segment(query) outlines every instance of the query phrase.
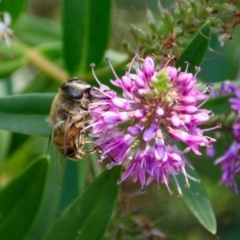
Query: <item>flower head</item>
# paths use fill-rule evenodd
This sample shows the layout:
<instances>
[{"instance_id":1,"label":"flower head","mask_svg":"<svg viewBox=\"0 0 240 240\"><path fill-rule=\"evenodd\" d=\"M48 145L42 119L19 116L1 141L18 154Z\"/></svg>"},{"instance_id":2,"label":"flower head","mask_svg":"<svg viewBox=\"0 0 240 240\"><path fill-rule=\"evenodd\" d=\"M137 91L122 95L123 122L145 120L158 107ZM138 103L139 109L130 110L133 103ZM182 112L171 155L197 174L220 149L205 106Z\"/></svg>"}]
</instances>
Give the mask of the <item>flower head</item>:
<instances>
[{"instance_id":1,"label":"flower head","mask_svg":"<svg viewBox=\"0 0 240 240\"><path fill-rule=\"evenodd\" d=\"M107 91L108 99L100 99L90 104L89 110L92 117L90 123L92 128L90 136L94 138L93 143L101 148L100 158L100 162L109 156L113 160L108 166L109 169L117 165L123 165L125 170L119 181L119 184L131 175L133 182L140 181L142 190L154 180L157 184L164 183L171 193L169 186L169 175L172 175L178 186L177 180L175 177L178 173L182 173L185 177L186 181L186 186L189 186L188 175L185 170L186 165L190 166L184 156L185 153L191 150L198 155L201 155L200 147L210 147L215 140L204 135L205 131L199 128L200 125L206 122L212 115L211 111L200 108L209 97L209 87L202 92L197 89L199 85L196 81L196 75L191 74L186 69L183 73L174 67L168 66L155 66L154 60L150 57L140 60L140 64L135 64L137 56L135 56L130 65L128 70L123 77L119 78L113 70L116 78L112 83L122 91L122 97L118 97L114 91ZM186 146L183 151L179 150L176 144L177 142L182 143ZM182 194L180 186L178 189L180 195ZM197 67L197 73L201 70Z\"/></svg>"}]
</instances>

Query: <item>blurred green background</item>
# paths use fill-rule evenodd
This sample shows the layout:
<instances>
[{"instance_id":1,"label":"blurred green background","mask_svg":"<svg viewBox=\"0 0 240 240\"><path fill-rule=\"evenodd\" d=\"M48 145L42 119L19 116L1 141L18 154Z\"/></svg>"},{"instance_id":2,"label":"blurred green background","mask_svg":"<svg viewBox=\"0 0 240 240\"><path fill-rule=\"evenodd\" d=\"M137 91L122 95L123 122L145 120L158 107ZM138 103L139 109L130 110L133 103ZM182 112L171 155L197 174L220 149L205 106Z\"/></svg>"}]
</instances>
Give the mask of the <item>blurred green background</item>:
<instances>
[{"instance_id":1,"label":"blurred green background","mask_svg":"<svg viewBox=\"0 0 240 240\"><path fill-rule=\"evenodd\" d=\"M41 207L24 239L41 239L46 231L60 214L101 171L103 167L94 164L96 156L92 155L79 162L68 161L65 174L65 178L62 186L58 184L55 151L51 145L48 153L48 139L46 132L50 134L51 130L48 124L48 112L51 101L65 75L59 71L60 79L40 67L47 68L38 64L37 59L29 55L29 49L34 49L49 61L53 63L61 69L65 68L62 51L62 14L61 5L65 1L51 0L32 0L24 3L22 12L10 27L14 30L13 45L8 48L2 42L0 46L0 96L30 93L53 93L46 101L46 106L41 115L41 123L36 119L36 123L28 112L23 120L15 111L15 121L12 125L10 118L7 126L5 113L0 112L0 119L2 123L0 133L0 162L1 170L0 181L1 187L6 186L13 177L22 172L24 168L36 158L48 154L52 155L47 180L50 184L46 184ZM197 157L190 153L189 156L205 187L208 194L217 219L217 234L213 235L203 228L177 195L170 196L164 185L158 190L153 183L145 192L140 192L140 184L133 184L129 179L121 185L121 193L114 214L103 239L181 239L188 240L197 239L239 239L240 233L240 200L239 195L233 195L230 190L218 185L221 174L220 166L214 166L214 160L224 152L219 142L216 147L219 151L215 157L211 158L205 156ZM129 24L133 24L148 31L145 15L146 8L150 8L156 16L156 0L141 0L130 1L116 0L110 14L112 18L112 33L104 39L107 48L109 39L108 51L104 55L110 57L117 66L116 70L119 76L124 72L128 57L124 51L121 44L122 39L129 41L134 48L136 44L130 33ZM200 79L206 82L219 82L227 79L232 80L239 80L240 46L240 31L237 27L233 35L233 39L221 46L214 35L211 40L210 49L201 67ZM107 63L102 59L97 65L96 71L101 81L107 82L114 76L109 70L105 70ZM23 126L29 114L29 128L36 129L36 133L22 134L25 130L18 131L18 126ZM79 77L85 76L84 80L95 84L90 73L90 68L77 73ZM92 43L89 48L101 41L101 32ZM85 16L72 16L73 21ZM44 124L46 130L41 135L41 128ZM159 238L154 237L154 231L158 231ZM145 224L139 223L140 219L145 219ZM70 35L63 37L72 38L77 38ZM69 66L70 72L76 71ZM98 14L95 19L98 21ZM103 73L100 72L103 66ZM93 26L97 28L97 23ZM151 230L153 234L151 238Z\"/></svg>"}]
</instances>

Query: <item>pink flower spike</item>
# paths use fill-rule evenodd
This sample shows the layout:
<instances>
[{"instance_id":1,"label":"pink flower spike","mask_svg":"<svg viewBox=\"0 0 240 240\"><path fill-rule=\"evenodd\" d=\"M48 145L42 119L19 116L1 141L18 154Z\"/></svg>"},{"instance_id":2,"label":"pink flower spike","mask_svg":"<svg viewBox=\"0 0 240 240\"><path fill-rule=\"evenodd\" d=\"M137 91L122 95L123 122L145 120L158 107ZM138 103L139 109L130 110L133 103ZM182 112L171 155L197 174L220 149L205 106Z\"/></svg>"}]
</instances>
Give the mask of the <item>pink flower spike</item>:
<instances>
[{"instance_id":1,"label":"pink flower spike","mask_svg":"<svg viewBox=\"0 0 240 240\"><path fill-rule=\"evenodd\" d=\"M179 194L182 194L181 187L177 179L176 175L181 174L185 177L185 185L189 186L189 180L194 180L194 178L188 175L186 169L192 167L183 156L190 151L200 156L202 147L210 147L215 139L202 135L211 129L200 129L201 125L206 123L213 115L211 110L203 109L202 101L207 101L209 97L206 93L199 90L196 78L199 68L194 76L188 72L188 64L184 72L176 68L168 65L168 63L155 66L154 59L148 56L144 59L140 59L135 56L132 60L128 70L122 77L118 77L112 68L116 79L110 82L119 89L122 94L118 96L116 92L112 91L108 98L102 99L97 99L88 104L88 110L91 117L87 124L91 130L91 134L93 145L100 149L99 154L100 161L107 159L113 160L107 165L108 169L118 165L123 165L124 172L118 183L122 182L131 176L133 182L139 182L141 189L144 190L151 182L155 181L158 187L162 182L167 188L170 194L172 194L169 184L169 179L170 175L174 178ZM177 147L179 141L183 147L182 150Z\"/></svg>"}]
</instances>

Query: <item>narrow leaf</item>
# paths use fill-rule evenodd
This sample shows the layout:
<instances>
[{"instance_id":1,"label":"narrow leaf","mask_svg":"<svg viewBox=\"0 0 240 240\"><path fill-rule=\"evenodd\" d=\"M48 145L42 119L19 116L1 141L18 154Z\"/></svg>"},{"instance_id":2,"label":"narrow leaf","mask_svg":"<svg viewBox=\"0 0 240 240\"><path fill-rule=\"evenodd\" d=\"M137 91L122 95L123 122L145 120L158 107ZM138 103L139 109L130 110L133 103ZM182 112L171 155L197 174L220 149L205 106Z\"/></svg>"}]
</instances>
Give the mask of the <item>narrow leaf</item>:
<instances>
[{"instance_id":1,"label":"narrow leaf","mask_svg":"<svg viewBox=\"0 0 240 240\"><path fill-rule=\"evenodd\" d=\"M103 5L102 0L88 1L62 0L63 29L63 48L65 64L68 72L72 76L79 75L89 71L89 64L93 62L97 65L102 59L105 51L108 45L111 20L112 0L105 0Z\"/></svg>"},{"instance_id":2,"label":"narrow leaf","mask_svg":"<svg viewBox=\"0 0 240 240\"><path fill-rule=\"evenodd\" d=\"M121 169L120 167L116 167L110 170L105 170L71 205L64 211L60 217L46 235L45 234L44 240L71 239L100 239L102 238L108 224L116 203L117 198L119 189L117 182L120 176Z\"/></svg>"},{"instance_id":3,"label":"narrow leaf","mask_svg":"<svg viewBox=\"0 0 240 240\"><path fill-rule=\"evenodd\" d=\"M19 19L13 27L15 35L24 42L30 45L36 45L43 44L54 41L59 41L61 37L61 28L59 24L48 19L44 18L37 17L36 15L31 15L25 13L21 15Z\"/></svg>"},{"instance_id":4,"label":"narrow leaf","mask_svg":"<svg viewBox=\"0 0 240 240\"><path fill-rule=\"evenodd\" d=\"M11 114L1 114L0 112L0 128L3 129L7 130L12 132L38 136L43 136L47 137L50 136L51 130L48 122L47 121L47 116L39 115L31 115Z\"/></svg>"},{"instance_id":5,"label":"narrow leaf","mask_svg":"<svg viewBox=\"0 0 240 240\"><path fill-rule=\"evenodd\" d=\"M82 192L86 186L87 174L88 173L89 159L90 155L86 155L84 161L79 161L78 164L77 168L78 178L78 189L79 193L83 193Z\"/></svg>"},{"instance_id":6,"label":"narrow leaf","mask_svg":"<svg viewBox=\"0 0 240 240\"><path fill-rule=\"evenodd\" d=\"M0 238L3 239L8 239L15 240L23 239L29 231L39 209L44 190L45 182L48 169L48 159L41 157L34 161L19 175L10 182L0 193Z\"/></svg>"},{"instance_id":7,"label":"narrow leaf","mask_svg":"<svg viewBox=\"0 0 240 240\"><path fill-rule=\"evenodd\" d=\"M182 195L181 199L201 224L201 225L214 235L216 232L216 219L212 208L206 191L202 183L199 183L192 181L190 183L190 188L188 188L182 187L183 197ZM185 180L183 176L184 175L176 175L177 179L181 187L185 185ZM195 171L193 170L188 170L188 174L197 179L198 179L198 177ZM175 185L173 181L171 181L175 189L176 189Z\"/></svg>"},{"instance_id":8,"label":"narrow leaf","mask_svg":"<svg viewBox=\"0 0 240 240\"><path fill-rule=\"evenodd\" d=\"M29 94L25 94L0 97L0 103L1 101L0 108L0 112L3 113L24 114L29 114L48 115L50 110L50 107L54 97L57 94L51 93L42 94L36 93L33 93Z\"/></svg>"},{"instance_id":9,"label":"narrow leaf","mask_svg":"<svg viewBox=\"0 0 240 240\"><path fill-rule=\"evenodd\" d=\"M185 61L186 63L186 61L190 63L188 70L192 73L196 72L195 68L196 66L200 66L207 52L210 40L211 30L211 26L209 21L207 21L201 28L189 44L185 49L181 55L176 65L177 67L181 67L181 69L185 69L186 67Z\"/></svg>"},{"instance_id":10,"label":"narrow leaf","mask_svg":"<svg viewBox=\"0 0 240 240\"><path fill-rule=\"evenodd\" d=\"M51 161L49 163L49 174L48 174L45 188L44 195L42 201L41 208L36 219L33 227L32 228L28 237L28 240L40 240L44 234L53 223L54 222L56 218L56 214L59 210L59 206L60 194L62 188L59 184L57 177L56 156L56 154L55 149L51 148L50 149L49 153L51 157Z\"/></svg>"},{"instance_id":11,"label":"narrow leaf","mask_svg":"<svg viewBox=\"0 0 240 240\"><path fill-rule=\"evenodd\" d=\"M0 110L0 128L3 129L14 132L32 135L45 136L49 136L51 131L47 119L49 115L51 103L53 99L55 94L24 94L22 95L17 95L2 97L0 97L0 103L1 101Z\"/></svg>"}]
</instances>

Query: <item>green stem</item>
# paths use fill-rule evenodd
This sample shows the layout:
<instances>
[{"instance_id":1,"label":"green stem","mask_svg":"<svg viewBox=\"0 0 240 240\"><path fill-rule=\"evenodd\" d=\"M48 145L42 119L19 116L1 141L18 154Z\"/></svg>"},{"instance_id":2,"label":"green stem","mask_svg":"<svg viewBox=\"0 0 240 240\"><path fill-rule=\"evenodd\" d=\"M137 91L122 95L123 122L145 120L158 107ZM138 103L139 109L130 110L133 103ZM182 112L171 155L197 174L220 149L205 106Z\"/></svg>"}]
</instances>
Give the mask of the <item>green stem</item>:
<instances>
[{"instance_id":1,"label":"green stem","mask_svg":"<svg viewBox=\"0 0 240 240\"><path fill-rule=\"evenodd\" d=\"M43 56L36 50L32 48L30 48L27 50L27 54L26 54L29 61L39 69L49 76L53 79L59 82L62 82L69 78L67 72L57 66Z\"/></svg>"},{"instance_id":2,"label":"green stem","mask_svg":"<svg viewBox=\"0 0 240 240\"><path fill-rule=\"evenodd\" d=\"M49 60L42 55L37 50L33 48L29 48L26 52L27 57L30 63L31 63L47 75L58 82L62 82L69 78L70 77L66 71L54 64ZM111 72L111 68L107 65L106 66L96 70L95 72L98 77L102 77L106 74ZM92 73L90 72L83 75L79 76L79 78L84 80L85 81L90 81L94 79ZM129 62L129 59L126 60L113 66L115 69L119 68L125 65Z\"/></svg>"}]
</instances>

